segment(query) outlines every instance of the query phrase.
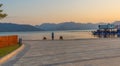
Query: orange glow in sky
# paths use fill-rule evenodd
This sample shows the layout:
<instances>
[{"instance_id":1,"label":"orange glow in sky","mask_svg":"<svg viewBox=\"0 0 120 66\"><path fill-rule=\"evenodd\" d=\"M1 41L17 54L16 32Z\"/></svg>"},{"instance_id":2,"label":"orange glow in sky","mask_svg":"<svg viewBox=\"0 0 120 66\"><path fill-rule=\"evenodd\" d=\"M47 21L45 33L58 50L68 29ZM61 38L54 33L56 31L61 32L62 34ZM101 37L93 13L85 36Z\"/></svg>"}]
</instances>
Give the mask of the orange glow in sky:
<instances>
[{"instance_id":1,"label":"orange glow in sky","mask_svg":"<svg viewBox=\"0 0 120 66\"><path fill-rule=\"evenodd\" d=\"M107 22L111 22L120 20L120 0L1 0L1 4L2 2L4 5L2 9L4 9L4 12L8 14L8 17L2 20L1 22L9 22L13 23L28 24L33 24L33 25L45 23L57 23L71 21L85 23L91 22L90 23Z\"/></svg>"}]
</instances>

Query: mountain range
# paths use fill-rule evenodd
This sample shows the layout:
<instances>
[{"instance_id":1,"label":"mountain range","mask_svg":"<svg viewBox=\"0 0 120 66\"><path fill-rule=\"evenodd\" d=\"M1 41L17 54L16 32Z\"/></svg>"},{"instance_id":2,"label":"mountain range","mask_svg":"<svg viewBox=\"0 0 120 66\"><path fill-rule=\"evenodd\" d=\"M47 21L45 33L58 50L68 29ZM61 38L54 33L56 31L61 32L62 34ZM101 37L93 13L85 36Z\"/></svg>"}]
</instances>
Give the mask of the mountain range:
<instances>
[{"instance_id":1,"label":"mountain range","mask_svg":"<svg viewBox=\"0 0 120 66\"><path fill-rule=\"evenodd\" d=\"M41 29L35 27L30 25L23 25L10 23L0 23L0 32L14 32L27 31L41 31Z\"/></svg>"},{"instance_id":2,"label":"mountain range","mask_svg":"<svg viewBox=\"0 0 120 66\"><path fill-rule=\"evenodd\" d=\"M51 23L46 23L39 25L35 26L38 28L45 30L85 30L94 29L98 29L98 26L99 24L85 23L81 23L69 22L66 22L57 24Z\"/></svg>"},{"instance_id":3,"label":"mountain range","mask_svg":"<svg viewBox=\"0 0 120 66\"><path fill-rule=\"evenodd\" d=\"M106 23L95 23L97 24L89 23L83 23L69 22L63 22L58 24L52 23L42 23L44 24L34 26L30 25L19 24L7 23L0 23L0 32L13 32L28 31L52 31L55 30L53 31L60 30L85 30L98 29L98 25L104 24L108 24ZM120 25L120 21L116 21L111 24Z\"/></svg>"},{"instance_id":4,"label":"mountain range","mask_svg":"<svg viewBox=\"0 0 120 66\"><path fill-rule=\"evenodd\" d=\"M89 23L83 23L69 22L64 22L62 23L57 24L53 23L45 23L40 25L36 25L37 28L48 31L49 30L85 30L98 29L98 25L106 24L108 23L95 23L97 24ZM111 24L120 25L120 21L116 21Z\"/></svg>"}]
</instances>

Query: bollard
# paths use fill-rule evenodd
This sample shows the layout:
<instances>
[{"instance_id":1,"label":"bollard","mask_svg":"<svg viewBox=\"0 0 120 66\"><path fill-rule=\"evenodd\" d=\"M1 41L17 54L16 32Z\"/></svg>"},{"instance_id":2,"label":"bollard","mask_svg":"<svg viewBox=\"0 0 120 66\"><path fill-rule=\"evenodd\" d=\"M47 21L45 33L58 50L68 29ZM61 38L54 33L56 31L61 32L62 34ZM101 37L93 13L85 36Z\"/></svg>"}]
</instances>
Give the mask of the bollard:
<instances>
[{"instance_id":1,"label":"bollard","mask_svg":"<svg viewBox=\"0 0 120 66\"><path fill-rule=\"evenodd\" d=\"M22 44L22 38L19 38L19 42L18 43L20 47Z\"/></svg>"}]
</instances>

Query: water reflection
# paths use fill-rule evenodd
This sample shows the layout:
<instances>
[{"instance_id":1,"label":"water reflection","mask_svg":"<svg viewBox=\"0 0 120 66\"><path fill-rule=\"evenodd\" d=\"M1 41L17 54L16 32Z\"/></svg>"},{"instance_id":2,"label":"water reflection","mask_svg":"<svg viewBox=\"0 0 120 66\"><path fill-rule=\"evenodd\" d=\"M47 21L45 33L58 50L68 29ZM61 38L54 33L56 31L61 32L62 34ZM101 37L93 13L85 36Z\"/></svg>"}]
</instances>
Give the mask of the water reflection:
<instances>
[{"instance_id":1,"label":"water reflection","mask_svg":"<svg viewBox=\"0 0 120 66\"><path fill-rule=\"evenodd\" d=\"M96 38L98 38L93 35L92 34L91 30L87 31L89 30L84 31L86 30L83 31L79 30L70 30L72 31L68 30L70 31L44 31L32 32L1 32L0 35L17 35L24 40L43 40L43 39L47 40L51 40L51 33L54 32L55 36L55 38L54 36L55 40L59 40L60 38L61 35L64 40L69 39L85 39Z\"/></svg>"},{"instance_id":2,"label":"water reflection","mask_svg":"<svg viewBox=\"0 0 120 66\"><path fill-rule=\"evenodd\" d=\"M120 38L120 34L96 34L98 35L94 35L94 37L103 38Z\"/></svg>"},{"instance_id":3,"label":"water reflection","mask_svg":"<svg viewBox=\"0 0 120 66\"><path fill-rule=\"evenodd\" d=\"M84 39L99 38L113 38L120 37L120 34L110 34L112 35L106 34L102 34L94 35L91 30L87 31L76 30L72 31L74 30L70 31L54 31L55 35L55 40L60 40L60 37L61 35L64 40L71 39ZM0 35L17 35L24 40L44 40L42 39L47 40L51 40L51 32L54 32L52 31L45 31L41 32L43 31L39 31L37 32L1 32Z\"/></svg>"}]
</instances>

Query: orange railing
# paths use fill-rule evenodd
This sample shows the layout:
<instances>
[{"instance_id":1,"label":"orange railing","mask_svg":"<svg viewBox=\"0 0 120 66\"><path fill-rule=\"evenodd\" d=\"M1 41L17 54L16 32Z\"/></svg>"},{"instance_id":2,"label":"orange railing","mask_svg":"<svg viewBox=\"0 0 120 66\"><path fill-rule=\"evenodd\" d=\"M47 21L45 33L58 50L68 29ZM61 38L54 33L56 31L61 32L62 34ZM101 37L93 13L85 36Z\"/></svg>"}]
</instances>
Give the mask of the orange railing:
<instances>
[{"instance_id":1,"label":"orange railing","mask_svg":"<svg viewBox=\"0 0 120 66\"><path fill-rule=\"evenodd\" d=\"M18 44L18 36L17 35L14 35L10 36L0 36L0 48L6 47L9 46Z\"/></svg>"}]
</instances>

